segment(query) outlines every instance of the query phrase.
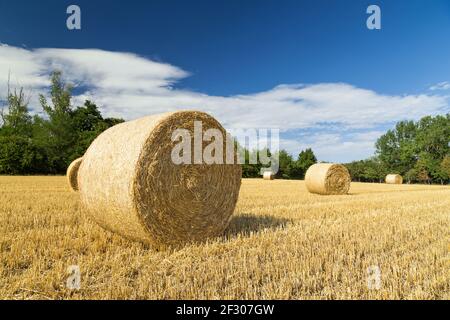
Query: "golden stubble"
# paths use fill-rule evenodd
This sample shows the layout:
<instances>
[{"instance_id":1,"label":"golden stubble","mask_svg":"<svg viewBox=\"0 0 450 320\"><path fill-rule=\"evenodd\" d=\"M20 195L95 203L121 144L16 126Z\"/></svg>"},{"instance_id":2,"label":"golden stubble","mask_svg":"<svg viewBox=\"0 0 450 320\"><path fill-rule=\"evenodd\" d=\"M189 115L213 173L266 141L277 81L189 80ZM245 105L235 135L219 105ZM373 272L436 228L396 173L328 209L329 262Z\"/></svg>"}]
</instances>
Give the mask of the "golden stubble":
<instances>
[{"instance_id":1,"label":"golden stubble","mask_svg":"<svg viewBox=\"0 0 450 320\"><path fill-rule=\"evenodd\" d=\"M365 184L352 183L349 195L335 196L314 195L307 192L303 181L244 179L235 214L225 235L203 243L187 246L179 250L157 252L137 242L132 242L99 227L82 212L77 193L71 192L64 177L0 177L0 299L318 299L450 299L449 247L450 213L450 186ZM67 289L68 268L72 265L79 265L81 273L81 290ZM381 272L380 289L368 288L368 268L377 266Z\"/></svg>"}]
</instances>

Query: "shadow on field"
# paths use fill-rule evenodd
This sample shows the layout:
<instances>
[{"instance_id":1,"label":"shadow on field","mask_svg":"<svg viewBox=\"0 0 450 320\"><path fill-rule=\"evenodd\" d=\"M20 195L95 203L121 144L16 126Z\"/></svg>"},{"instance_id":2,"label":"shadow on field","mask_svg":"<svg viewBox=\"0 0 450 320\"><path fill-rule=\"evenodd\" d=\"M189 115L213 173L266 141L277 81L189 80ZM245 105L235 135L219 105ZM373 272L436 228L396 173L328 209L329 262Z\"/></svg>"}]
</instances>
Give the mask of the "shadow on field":
<instances>
[{"instance_id":1,"label":"shadow on field","mask_svg":"<svg viewBox=\"0 0 450 320\"><path fill-rule=\"evenodd\" d=\"M241 214L233 217L228 228L225 233L225 237L233 237L239 235L247 236L254 233L267 229L272 229L281 228L287 225L287 223L291 220L282 218L278 218L266 215L261 216L249 214Z\"/></svg>"}]
</instances>

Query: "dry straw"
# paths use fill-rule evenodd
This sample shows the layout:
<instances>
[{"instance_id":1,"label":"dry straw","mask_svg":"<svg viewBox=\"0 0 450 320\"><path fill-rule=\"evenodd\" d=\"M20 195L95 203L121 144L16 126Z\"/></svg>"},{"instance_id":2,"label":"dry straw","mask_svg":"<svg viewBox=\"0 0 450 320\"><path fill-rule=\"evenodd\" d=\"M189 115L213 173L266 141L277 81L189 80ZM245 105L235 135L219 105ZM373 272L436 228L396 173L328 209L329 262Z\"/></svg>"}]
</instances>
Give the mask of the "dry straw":
<instances>
[{"instance_id":1,"label":"dry straw","mask_svg":"<svg viewBox=\"0 0 450 320\"><path fill-rule=\"evenodd\" d=\"M263 174L263 179L266 180L273 180L275 177L274 173L271 171L265 171Z\"/></svg>"},{"instance_id":2,"label":"dry straw","mask_svg":"<svg viewBox=\"0 0 450 320\"><path fill-rule=\"evenodd\" d=\"M388 184L401 184L403 183L403 179L401 175L397 174L388 174L385 179L385 182Z\"/></svg>"},{"instance_id":3,"label":"dry straw","mask_svg":"<svg viewBox=\"0 0 450 320\"><path fill-rule=\"evenodd\" d=\"M178 247L184 244L203 240L223 233L229 223L237 201L241 183L241 166L237 164L174 164L171 158L172 149L179 141L172 142L171 137L175 129L186 129L194 136L194 121L202 121L203 131L212 128L220 130L225 138L225 130L214 118L204 113L195 111L181 111L150 116L117 125L104 132L93 142L84 156L79 175L80 193L83 206L90 216L100 225L106 229L131 239L147 243L157 248ZM212 142L202 142L204 148ZM227 156L224 145L223 158Z\"/></svg>"},{"instance_id":4,"label":"dry straw","mask_svg":"<svg viewBox=\"0 0 450 320\"><path fill-rule=\"evenodd\" d=\"M350 188L351 178L349 173L346 167L340 164L322 163L311 165L305 174L305 183L309 192L324 195L334 195L347 194Z\"/></svg>"},{"instance_id":5,"label":"dry straw","mask_svg":"<svg viewBox=\"0 0 450 320\"><path fill-rule=\"evenodd\" d=\"M78 176L79 168L82 162L82 158L78 158L71 163L67 170L67 177L69 185L72 190L73 191L77 191L79 190L78 183Z\"/></svg>"}]
</instances>

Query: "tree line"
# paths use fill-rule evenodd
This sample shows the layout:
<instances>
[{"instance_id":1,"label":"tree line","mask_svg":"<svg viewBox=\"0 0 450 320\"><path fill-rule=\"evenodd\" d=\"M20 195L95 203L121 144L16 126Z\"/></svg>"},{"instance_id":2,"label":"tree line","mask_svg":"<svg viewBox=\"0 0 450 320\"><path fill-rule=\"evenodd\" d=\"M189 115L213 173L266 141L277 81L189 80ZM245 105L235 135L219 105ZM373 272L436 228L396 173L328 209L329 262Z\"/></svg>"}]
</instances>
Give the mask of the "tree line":
<instances>
[{"instance_id":1,"label":"tree line","mask_svg":"<svg viewBox=\"0 0 450 320\"><path fill-rule=\"evenodd\" d=\"M353 180L367 182L382 182L388 173L396 173L402 175L406 183L430 183L446 184L450 182L450 114L445 115L429 116L424 117L418 121L401 121L397 123L394 129L389 130L378 139L375 145L376 149L375 156L366 160L356 161L346 164L352 176Z\"/></svg>"},{"instance_id":2,"label":"tree line","mask_svg":"<svg viewBox=\"0 0 450 320\"><path fill-rule=\"evenodd\" d=\"M389 130L377 139L375 146L376 150L374 156L369 158L344 164L349 171L353 181L366 182L383 182L387 174L394 173L402 175L406 183L450 184L450 114L445 115L427 116L416 122L412 121L401 121L397 123L394 129ZM279 164L280 170L275 177L286 179L303 179L306 171L309 166L317 162L317 158L311 149L307 149L300 152L296 160L285 150L279 151ZM259 163L255 165L244 164L243 169L243 177L258 177L262 165ZM250 151L246 150L246 159L249 158Z\"/></svg>"},{"instance_id":3,"label":"tree line","mask_svg":"<svg viewBox=\"0 0 450 320\"><path fill-rule=\"evenodd\" d=\"M38 96L43 116L37 114L32 116L28 108L29 99L22 88L11 90L8 82L8 90L4 108L0 110L0 174L18 175L41 174L64 174L70 163L77 158L82 156L96 137L105 130L125 120L113 118L103 118L95 103L88 100L81 106L72 108L72 95L73 87L63 81L61 72L56 71L51 74L50 101L43 95ZM302 179L307 168L318 160L310 148L301 152L297 160L293 160L292 156L284 150L279 151L279 168L278 177L288 179ZM254 152L258 158L258 150L244 150L246 160L243 166L243 177L260 177L260 171L263 166L258 160L256 164L248 164ZM269 157L271 152L267 150Z\"/></svg>"},{"instance_id":4,"label":"tree line","mask_svg":"<svg viewBox=\"0 0 450 320\"><path fill-rule=\"evenodd\" d=\"M285 150L278 151L273 157L269 150L263 150L260 152L257 150L250 150L243 148L241 152L245 152L245 164L242 165L243 177L248 178L252 178L261 177L261 169L262 169L268 166L262 164L258 157L259 154L266 154L274 159L278 159L278 165L279 169L275 176L278 178L287 179L303 179L307 169L318 161L311 147L301 151L296 159ZM249 164L251 158L257 159L257 164Z\"/></svg>"},{"instance_id":5,"label":"tree line","mask_svg":"<svg viewBox=\"0 0 450 320\"><path fill-rule=\"evenodd\" d=\"M104 118L95 103L88 100L81 106L72 107L72 86L63 80L61 72L56 71L51 74L51 82L49 100L43 95L38 96L43 116L36 114L32 116L28 110L29 99L22 88L11 90L8 82L8 90L4 108L0 110L0 174L63 174L70 163L75 159L83 155L91 143L100 133L125 120L116 118ZM369 182L383 182L387 173L397 173L402 175L407 183L450 183L450 114L434 116L427 116L417 121L402 121L397 123L394 129L388 131L376 141L376 154L370 158L345 164L354 181ZM303 179L307 168L318 161L312 149L309 148L300 152L295 158L284 149L277 152L279 170L276 177L286 179ZM249 164L251 158L258 157L259 151L243 149L246 162L242 165L244 177L261 177L261 168L265 167L258 160L256 164Z\"/></svg>"},{"instance_id":6,"label":"tree line","mask_svg":"<svg viewBox=\"0 0 450 320\"><path fill-rule=\"evenodd\" d=\"M50 102L41 94L39 100L44 116L37 115L31 116L28 109L29 99L22 88L11 90L8 80L8 89L5 106L0 112L1 125L0 130L0 174L9 174L13 175L26 174L61 174L65 172L69 164L75 159L83 155L90 144L102 131L125 120L114 118L103 118L96 105L90 101L85 101L84 105L72 108L71 103L73 87L63 81L61 72L55 71L51 76Z\"/></svg>"}]
</instances>

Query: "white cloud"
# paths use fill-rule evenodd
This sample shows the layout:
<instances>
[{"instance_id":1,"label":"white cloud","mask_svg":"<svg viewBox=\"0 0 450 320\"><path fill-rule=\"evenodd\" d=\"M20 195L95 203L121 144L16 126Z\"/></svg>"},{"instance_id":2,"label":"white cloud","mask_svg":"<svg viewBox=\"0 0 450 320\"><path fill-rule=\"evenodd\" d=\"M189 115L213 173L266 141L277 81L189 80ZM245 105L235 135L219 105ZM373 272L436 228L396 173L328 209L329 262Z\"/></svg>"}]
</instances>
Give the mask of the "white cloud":
<instances>
[{"instance_id":1,"label":"white cloud","mask_svg":"<svg viewBox=\"0 0 450 320\"><path fill-rule=\"evenodd\" d=\"M300 129L314 129L314 135L304 136L301 143L285 139L286 148L294 153L298 153L298 147L311 144L321 159L335 161L369 156L373 151L373 143L376 138L372 128L404 119L417 119L425 115L449 112L448 96L423 94L415 95L385 95L343 83L325 83L302 85L280 85L270 90L253 94L229 96L213 96L196 92L172 88L173 84L190 75L185 71L173 65L153 61L130 53L114 52L95 49L43 49L29 50L21 48L0 45L0 94L5 95L8 72L11 71L13 84L18 84L33 90L34 96L48 91L48 73L55 68L63 71L65 78L82 88L88 88L74 97L74 105L82 104L85 99L91 99L97 103L105 115L131 119L150 114L183 109L199 109L210 113L215 116L227 127L254 128L268 127L290 132ZM355 131L363 128L366 132L349 140L342 133ZM330 137L330 129L333 133Z\"/></svg>"},{"instance_id":2,"label":"white cloud","mask_svg":"<svg viewBox=\"0 0 450 320\"><path fill-rule=\"evenodd\" d=\"M189 75L184 71L171 65L152 61L130 53L112 52L94 49L39 49L34 51L36 57L48 66L49 69L61 69L67 78L75 83L80 82L82 84L117 93L123 92L139 94L156 94L161 93L175 81Z\"/></svg>"},{"instance_id":3,"label":"white cloud","mask_svg":"<svg viewBox=\"0 0 450 320\"><path fill-rule=\"evenodd\" d=\"M344 136L341 132L337 133L327 133L319 132L306 135L301 138L293 139L281 139L280 144L280 148L285 149L296 157L301 149L312 148L317 157L322 161L337 162L345 162L367 158L373 154L375 141L385 132L383 131L372 130L374 131L358 132L348 132Z\"/></svg>"},{"instance_id":4,"label":"white cloud","mask_svg":"<svg viewBox=\"0 0 450 320\"><path fill-rule=\"evenodd\" d=\"M433 90L450 90L450 83L449 81L446 81L435 84L428 89L435 91Z\"/></svg>"}]
</instances>

